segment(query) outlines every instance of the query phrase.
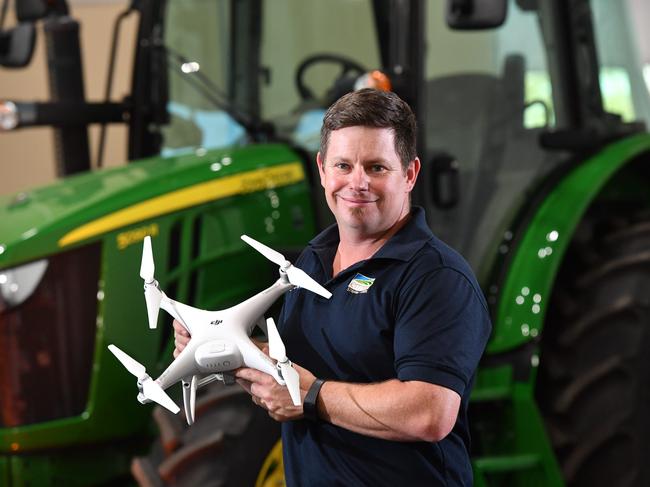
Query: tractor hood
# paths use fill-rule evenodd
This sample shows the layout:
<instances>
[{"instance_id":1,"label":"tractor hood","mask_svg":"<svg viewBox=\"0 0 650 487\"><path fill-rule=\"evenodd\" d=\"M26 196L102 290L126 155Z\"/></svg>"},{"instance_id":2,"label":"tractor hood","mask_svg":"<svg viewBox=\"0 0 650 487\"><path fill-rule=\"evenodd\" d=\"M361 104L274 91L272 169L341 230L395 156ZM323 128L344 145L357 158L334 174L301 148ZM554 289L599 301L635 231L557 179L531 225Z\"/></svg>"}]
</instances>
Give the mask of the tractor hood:
<instances>
[{"instance_id":1,"label":"tractor hood","mask_svg":"<svg viewBox=\"0 0 650 487\"><path fill-rule=\"evenodd\" d=\"M209 151L169 158L154 158L137 161L125 166L71 177L48 186L12 195L0 196L0 269L36 259L52 253L53 249L67 250L84 243L101 238L104 234L136 224L146 224L147 220L214 200L291 184L304 180L305 176L299 156L284 145L269 144L243 147L236 149Z\"/></svg>"}]
</instances>

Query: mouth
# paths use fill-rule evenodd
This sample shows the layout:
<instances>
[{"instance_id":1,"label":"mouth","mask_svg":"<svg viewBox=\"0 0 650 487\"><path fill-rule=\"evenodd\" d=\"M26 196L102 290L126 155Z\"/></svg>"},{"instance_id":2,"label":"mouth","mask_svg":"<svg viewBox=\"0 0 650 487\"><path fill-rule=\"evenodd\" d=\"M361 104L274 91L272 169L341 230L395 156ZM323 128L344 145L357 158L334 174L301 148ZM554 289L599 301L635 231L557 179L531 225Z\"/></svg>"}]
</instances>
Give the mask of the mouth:
<instances>
[{"instance_id":1,"label":"mouth","mask_svg":"<svg viewBox=\"0 0 650 487\"><path fill-rule=\"evenodd\" d=\"M337 195L338 199L339 198L348 204L356 206L362 206L372 204L378 201L378 199L371 199L354 197Z\"/></svg>"}]
</instances>

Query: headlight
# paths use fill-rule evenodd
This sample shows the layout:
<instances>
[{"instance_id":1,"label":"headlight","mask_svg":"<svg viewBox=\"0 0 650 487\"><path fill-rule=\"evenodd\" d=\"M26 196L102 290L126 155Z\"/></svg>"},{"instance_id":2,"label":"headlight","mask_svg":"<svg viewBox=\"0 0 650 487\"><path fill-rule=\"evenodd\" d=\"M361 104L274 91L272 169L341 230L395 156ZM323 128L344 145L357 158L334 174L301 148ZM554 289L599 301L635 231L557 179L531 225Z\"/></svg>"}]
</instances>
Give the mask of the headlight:
<instances>
[{"instance_id":1,"label":"headlight","mask_svg":"<svg viewBox=\"0 0 650 487\"><path fill-rule=\"evenodd\" d=\"M9 269L0 270L0 311L16 306L22 303L31 296L43 277L48 265L48 261L44 259L43 260L35 261L24 265Z\"/></svg>"},{"instance_id":2,"label":"headlight","mask_svg":"<svg viewBox=\"0 0 650 487\"><path fill-rule=\"evenodd\" d=\"M97 295L101 261L101 244L94 243L57 254L49 255L47 259L35 261L0 271L0 429L77 416L83 412L88 405L97 323Z\"/></svg>"}]
</instances>

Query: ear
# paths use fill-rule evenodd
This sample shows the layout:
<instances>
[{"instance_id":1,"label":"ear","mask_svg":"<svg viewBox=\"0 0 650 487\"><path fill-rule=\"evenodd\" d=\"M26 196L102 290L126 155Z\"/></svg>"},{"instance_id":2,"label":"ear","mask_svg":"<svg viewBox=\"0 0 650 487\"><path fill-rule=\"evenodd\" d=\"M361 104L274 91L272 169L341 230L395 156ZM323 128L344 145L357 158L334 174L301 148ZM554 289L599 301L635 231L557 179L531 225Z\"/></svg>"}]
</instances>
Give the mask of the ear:
<instances>
[{"instance_id":1,"label":"ear","mask_svg":"<svg viewBox=\"0 0 650 487\"><path fill-rule=\"evenodd\" d=\"M322 157L320 150L317 154L316 158L316 162L318 169L319 172L321 185L324 187L325 185L324 163L323 155Z\"/></svg>"},{"instance_id":2,"label":"ear","mask_svg":"<svg viewBox=\"0 0 650 487\"><path fill-rule=\"evenodd\" d=\"M417 179L419 173L421 168L421 163L418 157L410 162L406 170L405 174L407 185L407 192L412 191Z\"/></svg>"}]
</instances>

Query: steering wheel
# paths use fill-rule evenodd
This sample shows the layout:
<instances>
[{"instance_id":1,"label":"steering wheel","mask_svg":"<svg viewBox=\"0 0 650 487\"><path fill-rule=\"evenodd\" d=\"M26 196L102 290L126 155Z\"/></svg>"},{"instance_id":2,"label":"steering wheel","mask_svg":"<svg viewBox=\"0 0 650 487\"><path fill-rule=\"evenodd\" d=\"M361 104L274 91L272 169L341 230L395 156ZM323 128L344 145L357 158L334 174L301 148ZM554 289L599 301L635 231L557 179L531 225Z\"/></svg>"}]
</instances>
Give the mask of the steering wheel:
<instances>
[{"instance_id":1,"label":"steering wheel","mask_svg":"<svg viewBox=\"0 0 650 487\"><path fill-rule=\"evenodd\" d=\"M304 101L316 99L315 94L304 84L304 77L306 70L315 64L328 63L339 64L342 69L333 86L327 93L333 92L340 84L347 82L353 84L353 79L352 74L361 75L368 71L365 67L353 60L342 55L327 53L322 53L309 56L301 62L296 71L295 80L296 87L301 98Z\"/></svg>"}]
</instances>

